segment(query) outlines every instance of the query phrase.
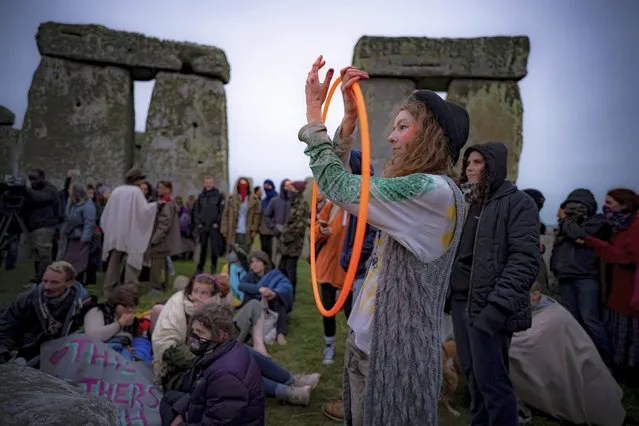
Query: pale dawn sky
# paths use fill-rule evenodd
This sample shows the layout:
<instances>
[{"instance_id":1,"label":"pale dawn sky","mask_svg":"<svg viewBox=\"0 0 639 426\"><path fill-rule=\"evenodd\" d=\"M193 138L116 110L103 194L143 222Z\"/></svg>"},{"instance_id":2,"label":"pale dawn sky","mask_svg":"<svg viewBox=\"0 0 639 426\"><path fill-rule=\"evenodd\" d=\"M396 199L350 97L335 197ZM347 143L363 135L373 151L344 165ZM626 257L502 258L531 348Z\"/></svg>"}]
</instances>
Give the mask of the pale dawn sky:
<instances>
[{"instance_id":1,"label":"pale dawn sky","mask_svg":"<svg viewBox=\"0 0 639 426\"><path fill-rule=\"evenodd\" d=\"M636 104L639 93L636 74L639 64L639 1L627 0L542 0L526 2L504 0L462 1L397 0L393 2L373 0L307 2L286 0L221 2L208 0L183 2L168 1L0 0L0 103L16 113L16 126L21 126L27 103L27 91L40 58L34 38L39 24L46 21L101 24L114 29L139 32L156 37L214 45L224 49L231 65L231 82L226 86L229 128L230 174L231 182L239 175L251 175L257 183L268 177L278 182L285 177L301 179L311 174L296 132L305 122L304 83L309 66L318 54L323 54L331 67L338 68L351 63L354 44L363 35L394 36L464 37L504 35L529 35L532 44L527 76L520 84L524 107L524 147L517 186L539 188L548 199L542 218L552 223L558 205L571 189L584 186L593 190L600 202L607 189L621 184L639 190ZM143 131L153 83L137 83L135 88L136 130ZM328 124L332 132L340 118L341 104L337 97Z\"/></svg>"}]
</instances>

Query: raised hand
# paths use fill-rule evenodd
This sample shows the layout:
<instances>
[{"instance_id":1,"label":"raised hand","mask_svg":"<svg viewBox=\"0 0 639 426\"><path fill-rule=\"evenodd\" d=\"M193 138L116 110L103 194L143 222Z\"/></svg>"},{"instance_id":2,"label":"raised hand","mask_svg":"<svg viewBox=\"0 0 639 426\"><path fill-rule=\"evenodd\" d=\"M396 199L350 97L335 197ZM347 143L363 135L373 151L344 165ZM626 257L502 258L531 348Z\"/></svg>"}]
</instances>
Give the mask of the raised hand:
<instances>
[{"instance_id":1,"label":"raised hand","mask_svg":"<svg viewBox=\"0 0 639 426\"><path fill-rule=\"evenodd\" d=\"M307 122L317 121L321 121L321 108L326 98L334 72L334 69L329 69L326 74L324 81L320 82L319 77L319 70L327 63L323 60L323 56L320 55L313 64L308 74L305 88L307 113Z\"/></svg>"},{"instance_id":2,"label":"raised hand","mask_svg":"<svg viewBox=\"0 0 639 426\"><path fill-rule=\"evenodd\" d=\"M367 79L369 78L369 74L352 66L348 66L339 71L342 79L341 88L344 105L344 115L340 134L341 138L346 138L352 135L354 131L358 116L356 100L354 93L352 89L354 83L358 81Z\"/></svg>"}]
</instances>

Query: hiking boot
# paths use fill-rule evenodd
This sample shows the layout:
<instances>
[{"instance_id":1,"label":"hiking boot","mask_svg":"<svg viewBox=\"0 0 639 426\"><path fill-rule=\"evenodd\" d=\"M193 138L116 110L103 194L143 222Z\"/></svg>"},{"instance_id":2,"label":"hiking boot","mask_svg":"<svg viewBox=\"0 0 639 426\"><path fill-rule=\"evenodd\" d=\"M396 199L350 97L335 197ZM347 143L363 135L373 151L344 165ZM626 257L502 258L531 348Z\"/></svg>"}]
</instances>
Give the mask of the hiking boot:
<instances>
[{"instance_id":1,"label":"hiking boot","mask_svg":"<svg viewBox=\"0 0 639 426\"><path fill-rule=\"evenodd\" d=\"M333 345L327 345L324 350L323 360L323 364L328 365L332 364L334 362L335 354L335 349Z\"/></svg>"},{"instance_id":2,"label":"hiking boot","mask_svg":"<svg viewBox=\"0 0 639 426\"><path fill-rule=\"evenodd\" d=\"M315 373L311 374L301 374L293 375L293 382L291 386L296 387L301 387L310 386L311 389L314 389L318 384L320 380L321 376L319 373Z\"/></svg>"},{"instance_id":3,"label":"hiking boot","mask_svg":"<svg viewBox=\"0 0 639 426\"><path fill-rule=\"evenodd\" d=\"M299 387L288 386L286 392L286 401L294 405L300 405L307 406L310 401L311 386L307 386Z\"/></svg>"},{"instance_id":4,"label":"hiking boot","mask_svg":"<svg viewBox=\"0 0 639 426\"><path fill-rule=\"evenodd\" d=\"M336 422L342 423L344 419L343 404L342 400L336 400L323 404L321 408L323 414L330 419Z\"/></svg>"}]
</instances>

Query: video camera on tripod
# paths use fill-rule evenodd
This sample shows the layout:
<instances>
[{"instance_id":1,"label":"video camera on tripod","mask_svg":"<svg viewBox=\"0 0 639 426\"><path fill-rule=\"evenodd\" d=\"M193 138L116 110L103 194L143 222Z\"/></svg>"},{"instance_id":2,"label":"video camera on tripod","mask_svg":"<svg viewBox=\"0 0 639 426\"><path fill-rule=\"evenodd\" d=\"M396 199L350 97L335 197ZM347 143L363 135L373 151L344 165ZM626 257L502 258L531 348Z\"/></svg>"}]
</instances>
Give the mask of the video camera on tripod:
<instances>
[{"instance_id":1,"label":"video camera on tripod","mask_svg":"<svg viewBox=\"0 0 639 426\"><path fill-rule=\"evenodd\" d=\"M5 175L0 177L0 250L3 250L10 237L22 232L29 234L26 226L21 216L23 212L23 208L27 195L27 188L25 180L15 176Z\"/></svg>"}]
</instances>

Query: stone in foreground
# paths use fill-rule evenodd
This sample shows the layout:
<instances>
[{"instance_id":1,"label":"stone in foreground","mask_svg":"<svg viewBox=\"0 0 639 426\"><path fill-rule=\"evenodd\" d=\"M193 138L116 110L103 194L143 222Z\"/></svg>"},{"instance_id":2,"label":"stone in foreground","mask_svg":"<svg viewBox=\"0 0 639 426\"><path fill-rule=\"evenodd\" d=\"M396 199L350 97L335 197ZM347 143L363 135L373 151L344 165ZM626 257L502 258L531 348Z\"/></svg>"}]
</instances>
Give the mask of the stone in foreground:
<instances>
[{"instance_id":1,"label":"stone in foreground","mask_svg":"<svg viewBox=\"0 0 639 426\"><path fill-rule=\"evenodd\" d=\"M79 169L78 182L95 183L102 182L114 186L123 182L124 174L131 164L133 153L133 85L130 72L123 68L90 65L44 56L35 72L28 97L28 106L22 131L20 170L25 175L34 167L44 170L48 180L60 188L69 169Z\"/></svg>"},{"instance_id":2,"label":"stone in foreground","mask_svg":"<svg viewBox=\"0 0 639 426\"><path fill-rule=\"evenodd\" d=\"M112 30L100 25L79 25L48 22L40 25L36 38L39 51L43 55L85 62L120 66L130 68L135 79L144 80L152 80L157 72L162 70L198 74L219 79L225 83L230 81L230 67L224 51L217 47L163 40L136 33Z\"/></svg>"},{"instance_id":3,"label":"stone in foreground","mask_svg":"<svg viewBox=\"0 0 639 426\"><path fill-rule=\"evenodd\" d=\"M12 111L7 108L3 106L0 106L0 126L13 126L15 122L15 115Z\"/></svg>"},{"instance_id":4,"label":"stone in foreground","mask_svg":"<svg viewBox=\"0 0 639 426\"><path fill-rule=\"evenodd\" d=\"M35 369L11 363L0 366L0 418L3 426L43 425L94 426L110 426L120 424L116 407L106 398L90 395L64 381Z\"/></svg>"},{"instance_id":5,"label":"stone in foreground","mask_svg":"<svg viewBox=\"0 0 639 426\"><path fill-rule=\"evenodd\" d=\"M228 155L226 103L223 81L192 75L184 75L161 72L157 76L147 118L145 137L140 153L143 169L151 181L168 180L172 182L175 196L180 195L185 196L200 193L202 178L207 175L212 175L218 188L228 188Z\"/></svg>"},{"instance_id":6,"label":"stone in foreground","mask_svg":"<svg viewBox=\"0 0 639 426\"><path fill-rule=\"evenodd\" d=\"M522 148L522 134L523 106L517 82L510 81L453 80L450 85L447 99L466 108L470 116L470 133L466 148L475 144L493 141L505 143L509 151L508 164L508 179L515 183L517 178L519 161ZM456 169L460 171L463 155L463 151Z\"/></svg>"},{"instance_id":7,"label":"stone in foreground","mask_svg":"<svg viewBox=\"0 0 639 426\"><path fill-rule=\"evenodd\" d=\"M525 36L511 37L487 37L454 39L450 38L402 37L376 37L364 36L356 43L353 59L353 65L366 71L373 77L403 77L417 80L424 79L437 86L441 85L437 80L449 80L453 78L481 78L497 80L519 80L525 76L530 48L529 38ZM428 87L418 83L419 88L429 88L435 90L445 90L445 87Z\"/></svg>"}]
</instances>

